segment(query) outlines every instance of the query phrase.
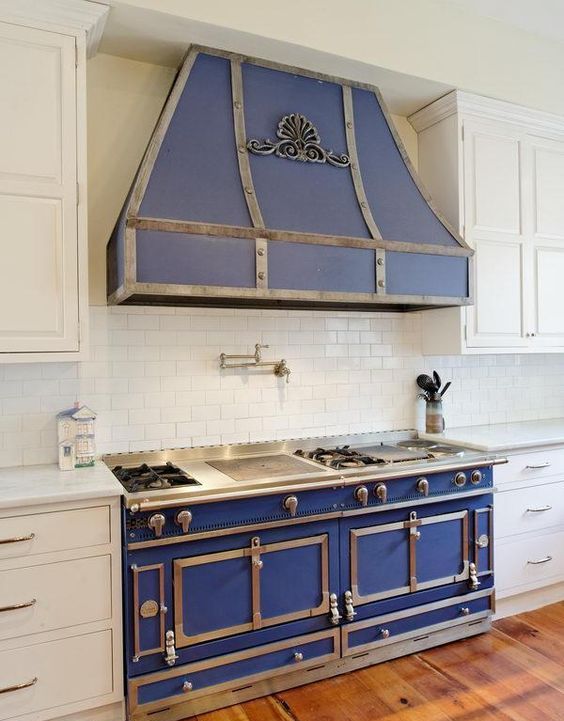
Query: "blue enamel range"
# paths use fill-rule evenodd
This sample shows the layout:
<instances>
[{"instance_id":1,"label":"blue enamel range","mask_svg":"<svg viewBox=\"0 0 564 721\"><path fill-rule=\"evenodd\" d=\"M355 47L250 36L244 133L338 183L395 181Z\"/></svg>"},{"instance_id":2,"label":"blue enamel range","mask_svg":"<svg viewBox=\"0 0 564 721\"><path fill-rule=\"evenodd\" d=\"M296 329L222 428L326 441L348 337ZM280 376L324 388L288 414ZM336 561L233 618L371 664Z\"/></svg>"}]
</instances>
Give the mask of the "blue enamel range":
<instances>
[{"instance_id":1,"label":"blue enamel range","mask_svg":"<svg viewBox=\"0 0 564 721\"><path fill-rule=\"evenodd\" d=\"M170 454L176 467L202 484L129 492L124 497L124 563L126 663L129 719L140 719L180 703L184 716L229 703L231 690L241 687L248 698L266 693L258 680L288 674L288 686L296 684L295 668L322 667L328 676L363 665L487 630L493 603L493 464L499 460L455 448L455 455L442 455L450 449L419 448L415 438L405 438L402 446L369 438L289 443L226 449L223 455L201 449ZM245 459L276 474L271 480L234 480L249 472L245 464L222 465L220 461ZM137 454L128 465L123 455L106 461L130 469L145 459L149 468L163 464L162 454ZM291 458L294 471L303 464L304 472L284 477L283 458ZM329 465L337 456L355 465ZM313 457L321 444L333 451ZM413 635L413 645L404 642Z\"/></svg>"}]
</instances>

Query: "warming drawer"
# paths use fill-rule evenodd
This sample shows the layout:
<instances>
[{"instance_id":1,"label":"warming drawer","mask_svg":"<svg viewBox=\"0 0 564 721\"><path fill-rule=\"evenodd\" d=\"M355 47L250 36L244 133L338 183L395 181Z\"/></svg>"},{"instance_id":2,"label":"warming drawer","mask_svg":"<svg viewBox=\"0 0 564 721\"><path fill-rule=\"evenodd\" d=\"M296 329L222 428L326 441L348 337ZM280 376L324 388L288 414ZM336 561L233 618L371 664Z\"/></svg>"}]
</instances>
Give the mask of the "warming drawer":
<instances>
[{"instance_id":1,"label":"warming drawer","mask_svg":"<svg viewBox=\"0 0 564 721\"><path fill-rule=\"evenodd\" d=\"M343 656L349 656L371 651L377 648L413 638L418 639L423 635L449 628L474 620L478 621L491 615L493 611L493 593L491 588L474 594L445 599L414 608L406 609L342 626L342 642Z\"/></svg>"},{"instance_id":2,"label":"warming drawer","mask_svg":"<svg viewBox=\"0 0 564 721\"><path fill-rule=\"evenodd\" d=\"M271 678L337 659L340 654L339 629L332 629L276 642L202 661L184 665L167 671L148 674L129 682L129 710L132 715L150 713L166 706L187 702L211 694L251 684L266 678Z\"/></svg>"}]
</instances>

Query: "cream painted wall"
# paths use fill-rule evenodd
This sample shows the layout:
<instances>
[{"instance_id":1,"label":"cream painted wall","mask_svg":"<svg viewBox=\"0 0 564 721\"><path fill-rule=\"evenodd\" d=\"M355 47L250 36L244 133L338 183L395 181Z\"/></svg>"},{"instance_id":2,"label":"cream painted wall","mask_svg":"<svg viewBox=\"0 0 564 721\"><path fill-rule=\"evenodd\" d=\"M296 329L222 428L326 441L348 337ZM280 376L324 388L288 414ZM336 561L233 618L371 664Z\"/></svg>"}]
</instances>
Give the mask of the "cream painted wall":
<instances>
[{"instance_id":1,"label":"cream painted wall","mask_svg":"<svg viewBox=\"0 0 564 721\"><path fill-rule=\"evenodd\" d=\"M90 304L106 305L106 268L105 249L106 245L173 81L175 73L173 69L149 64L109 55L99 54L87 63L88 140L88 205ZM417 161L417 135L405 117L391 116L413 162Z\"/></svg>"},{"instance_id":2,"label":"cream painted wall","mask_svg":"<svg viewBox=\"0 0 564 721\"><path fill-rule=\"evenodd\" d=\"M339 57L445 83L454 87L564 115L564 86L561 81L564 64L564 43L532 33L468 11L446 0L287 0L283 3L273 0L212 0L112 0L112 5L125 8L140 8L178 16L193 21L308 48L333 55L337 66ZM145 22L151 22L149 13Z\"/></svg>"},{"instance_id":3,"label":"cream painted wall","mask_svg":"<svg viewBox=\"0 0 564 721\"><path fill-rule=\"evenodd\" d=\"M106 270L105 247L166 98L176 72L171 69L107 55L99 54L87 63L87 129L88 151L88 214L90 303L103 306L106 302Z\"/></svg>"}]
</instances>

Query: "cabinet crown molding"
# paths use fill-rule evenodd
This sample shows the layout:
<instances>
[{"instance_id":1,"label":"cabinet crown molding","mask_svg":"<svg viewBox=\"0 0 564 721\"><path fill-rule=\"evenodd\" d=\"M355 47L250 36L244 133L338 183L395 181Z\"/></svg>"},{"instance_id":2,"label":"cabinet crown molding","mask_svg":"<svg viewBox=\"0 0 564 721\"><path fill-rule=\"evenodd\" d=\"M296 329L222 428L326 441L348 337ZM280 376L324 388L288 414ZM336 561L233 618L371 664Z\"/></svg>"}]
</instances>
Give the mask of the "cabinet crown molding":
<instances>
[{"instance_id":1,"label":"cabinet crown molding","mask_svg":"<svg viewBox=\"0 0 564 721\"><path fill-rule=\"evenodd\" d=\"M518 124L531 131L548 131L564 135L564 117L551 113L504 101L494 99L458 90L454 90L409 116L408 120L412 126L418 133L455 114L471 115Z\"/></svg>"},{"instance_id":2,"label":"cabinet crown molding","mask_svg":"<svg viewBox=\"0 0 564 721\"><path fill-rule=\"evenodd\" d=\"M0 21L25 25L67 34L84 35L86 42L86 49L87 57L93 57L97 52L110 8L105 0L40 0L2 0L0 12Z\"/></svg>"}]
</instances>

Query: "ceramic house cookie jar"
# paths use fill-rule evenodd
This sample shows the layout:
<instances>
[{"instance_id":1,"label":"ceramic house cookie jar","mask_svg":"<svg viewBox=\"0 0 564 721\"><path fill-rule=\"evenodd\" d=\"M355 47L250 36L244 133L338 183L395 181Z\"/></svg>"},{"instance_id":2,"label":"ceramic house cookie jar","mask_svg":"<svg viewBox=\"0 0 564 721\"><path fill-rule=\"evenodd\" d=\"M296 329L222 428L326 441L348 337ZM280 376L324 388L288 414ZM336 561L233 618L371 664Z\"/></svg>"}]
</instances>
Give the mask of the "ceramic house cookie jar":
<instances>
[{"instance_id":1,"label":"ceramic house cookie jar","mask_svg":"<svg viewBox=\"0 0 564 721\"><path fill-rule=\"evenodd\" d=\"M59 465L62 470L71 470L75 468L90 466L94 465L95 457L95 425L96 413L86 406L76 403L73 408L63 411L57 415L58 429Z\"/></svg>"}]
</instances>

